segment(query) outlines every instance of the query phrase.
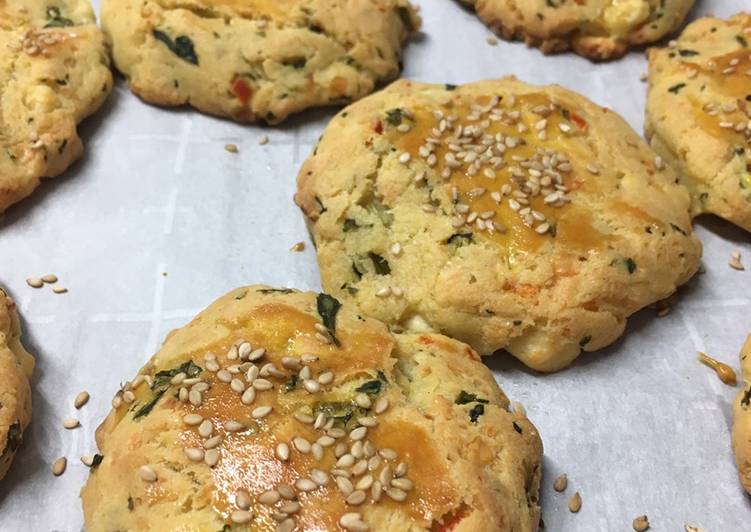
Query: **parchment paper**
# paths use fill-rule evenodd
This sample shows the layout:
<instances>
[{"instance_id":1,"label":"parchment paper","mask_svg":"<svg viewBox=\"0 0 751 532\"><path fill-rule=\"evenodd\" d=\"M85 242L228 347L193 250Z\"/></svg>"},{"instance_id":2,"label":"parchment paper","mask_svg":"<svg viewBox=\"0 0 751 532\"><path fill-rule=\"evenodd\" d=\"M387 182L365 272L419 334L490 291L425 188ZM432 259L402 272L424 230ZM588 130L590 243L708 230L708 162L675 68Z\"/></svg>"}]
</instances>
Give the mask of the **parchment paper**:
<instances>
[{"instance_id":1,"label":"parchment paper","mask_svg":"<svg viewBox=\"0 0 751 532\"><path fill-rule=\"evenodd\" d=\"M297 170L334 111L309 111L278 128L243 126L188 110L170 111L147 105L131 95L121 79L101 112L82 126L87 155L63 176L47 182L29 199L10 209L0 221L0 279L19 303L28 349L38 357L33 382L34 419L8 476L0 484L0 531L79 531L83 525L78 493L88 473L78 457L95 451L92 433L110 409L110 399L121 381L132 377L170 330L186 323L196 312L233 287L256 282L318 290L317 268L301 215L292 201ZM583 357L567 371L547 376L534 375L505 354L487 360L508 396L523 403L542 434L546 454L542 497L546 531L627 531L634 516L647 513L655 531L682 531L685 522L712 532L751 531L751 504L738 485L729 440L731 399L736 391L722 384L710 370L696 362L696 350L704 350L737 367L737 351L751 328L751 236L711 216L700 221L698 231L704 243L706 272L681 291L674 312L660 319L647 309L632 318L624 338L608 349ZM646 86L638 78L647 69L643 52L636 51L619 61L596 65L571 54L548 57L519 43L487 44L488 31L474 15L451 0L419 0L424 18L424 33L406 48L404 77L453 84L510 74L532 83L560 83L618 111L641 133ZM699 1L692 18L711 11L724 17L749 6L747 0ZM70 292L60 295L26 286L26 277L55 273ZM731 251L742 250L749 270L740 273L726 266ZM562 495L552 491L552 480L563 471L569 475L569 490ZM70 459L64 476L53 478L49 465L61 455ZM91 402L77 413L72 406L73 397L84 388L92 394ZM565 501L578 489L584 502L579 514L569 514ZM75 413L84 425L75 431L64 431L61 420ZM303 254L288 251L298 241L309 242ZM238 145L238 155L224 151L226 142ZM259 146L261 135L269 135L270 143Z\"/></svg>"}]
</instances>

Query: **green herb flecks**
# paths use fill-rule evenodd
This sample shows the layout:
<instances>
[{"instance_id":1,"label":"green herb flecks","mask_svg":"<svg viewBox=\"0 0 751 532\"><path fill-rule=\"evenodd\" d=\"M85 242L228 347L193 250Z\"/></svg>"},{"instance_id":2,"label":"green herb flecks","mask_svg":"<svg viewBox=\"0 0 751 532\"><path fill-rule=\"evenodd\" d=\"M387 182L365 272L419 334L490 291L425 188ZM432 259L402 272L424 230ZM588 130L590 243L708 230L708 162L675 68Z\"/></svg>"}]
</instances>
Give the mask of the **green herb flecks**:
<instances>
[{"instance_id":1,"label":"green herb flecks","mask_svg":"<svg viewBox=\"0 0 751 532\"><path fill-rule=\"evenodd\" d=\"M462 405L474 402L488 404L489 402L488 400L480 398L475 394L469 393L463 390L459 394L455 400L455 404Z\"/></svg>"},{"instance_id":2,"label":"green herb flecks","mask_svg":"<svg viewBox=\"0 0 751 532\"><path fill-rule=\"evenodd\" d=\"M471 233L456 233L447 239L446 244L455 246L460 247L474 243L473 234Z\"/></svg>"},{"instance_id":3,"label":"green herb flecks","mask_svg":"<svg viewBox=\"0 0 751 532\"><path fill-rule=\"evenodd\" d=\"M477 423L480 416L484 415L485 409L484 404L478 403L469 411L469 416L471 423Z\"/></svg>"},{"instance_id":4,"label":"green herb flecks","mask_svg":"<svg viewBox=\"0 0 751 532\"><path fill-rule=\"evenodd\" d=\"M176 55L185 61L194 65L198 65L199 64L197 55L195 51L193 41L188 37L184 35L178 36L174 41L165 33L155 28L152 33L155 38L163 43Z\"/></svg>"},{"instance_id":5,"label":"green herb flecks","mask_svg":"<svg viewBox=\"0 0 751 532\"><path fill-rule=\"evenodd\" d=\"M284 393L290 393L296 389L299 382L299 376L296 374L294 374L284 383L283 388Z\"/></svg>"},{"instance_id":6,"label":"green herb flecks","mask_svg":"<svg viewBox=\"0 0 751 532\"><path fill-rule=\"evenodd\" d=\"M175 368L160 371L155 374L153 383L151 389L154 393L153 397L134 412L133 419L138 419L149 414L171 386L171 381L173 377L180 373L184 373L188 379L196 376L202 372L202 368L196 365L192 361L188 361Z\"/></svg>"},{"instance_id":7,"label":"green herb flecks","mask_svg":"<svg viewBox=\"0 0 751 532\"><path fill-rule=\"evenodd\" d=\"M355 390L356 392L363 393L371 395L379 394L384 386L388 382L384 372L380 370L378 372L378 379L371 380L364 383Z\"/></svg>"},{"instance_id":8,"label":"green herb flecks","mask_svg":"<svg viewBox=\"0 0 751 532\"><path fill-rule=\"evenodd\" d=\"M523 432L522 428L514 421L512 424L514 429L518 434L522 434Z\"/></svg>"},{"instance_id":9,"label":"green herb flecks","mask_svg":"<svg viewBox=\"0 0 751 532\"><path fill-rule=\"evenodd\" d=\"M445 90L449 91L453 91L457 89L457 85L453 84L448 84L448 83L444 85Z\"/></svg>"},{"instance_id":10,"label":"green herb flecks","mask_svg":"<svg viewBox=\"0 0 751 532\"><path fill-rule=\"evenodd\" d=\"M332 401L330 402L322 402L315 405L313 411L315 416L321 413L325 414L327 418L332 419L346 427L352 419L362 417L367 415L367 410L352 403L340 401Z\"/></svg>"},{"instance_id":11,"label":"green herb flecks","mask_svg":"<svg viewBox=\"0 0 751 532\"><path fill-rule=\"evenodd\" d=\"M678 52L680 56L685 57L690 57L694 56L699 55L699 52L694 50L688 49L680 49Z\"/></svg>"},{"instance_id":12,"label":"green herb flecks","mask_svg":"<svg viewBox=\"0 0 751 532\"><path fill-rule=\"evenodd\" d=\"M744 392L744 394L740 402L741 406L748 407L751 401L751 386L748 386Z\"/></svg>"},{"instance_id":13,"label":"green herb flecks","mask_svg":"<svg viewBox=\"0 0 751 532\"><path fill-rule=\"evenodd\" d=\"M389 125L393 126L397 126L401 124L405 116L403 110L399 108L397 108L386 111L386 121Z\"/></svg>"},{"instance_id":14,"label":"green herb flecks","mask_svg":"<svg viewBox=\"0 0 751 532\"><path fill-rule=\"evenodd\" d=\"M44 27L46 28L61 27L65 27L72 26L75 24L72 20L62 16L59 8L54 6L47 7L46 13L49 20Z\"/></svg>"},{"instance_id":15,"label":"green herb flecks","mask_svg":"<svg viewBox=\"0 0 751 532\"><path fill-rule=\"evenodd\" d=\"M257 292L264 294L278 293L285 294L289 294L294 292L294 290L289 288L273 289L275 288L270 288L266 289L258 289Z\"/></svg>"},{"instance_id":16,"label":"green herb flecks","mask_svg":"<svg viewBox=\"0 0 751 532\"><path fill-rule=\"evenodd\" d=\"M383 257L373 252L369 252L368 255L372 261L376 274L381 275L388 275L392 272L389 264L387 260Z\"/></svg>"},{"instance_id":17,"label":"green herb flecks","mask_svg":"<svg viewBox=\"0 0 751 532\"><path fill-rule=\"evenodd\" d=\"M13 454L20 446L23 440L23 431L21 425L17 422L9 427L6 439L6 443L2 453L0 453L0 463L9 456Z\"/></svg>"},{"instance_id":18,"label":"green herb flecks","mask_svg":"<svg viewBox=\"0 0 751 532\"><path fill-rule=\"evenodd\" d=\"M625 264L629 274L633 274L637 270L637 266L635 262L632 258L628 258L626 259L625 260Z\"/></svg>"},{"instance_id":19,"label":"green herb flecks","mask_svg":"<svg viewBox=\"0 0 751 532\"><path fill-rule=\"evenodd\" d=\"M323 324L328 331L334 344L339 347L341 344L336 335L336 315L341 307L341 303L333 297L324 293L320 293L317 297L317 310L322 319Z\"/></svg>"},{"instance_id":20,"label":"green herb flecks","mask_svg":"<svg viewBox=\"0 0 751 532\"><path fill-rule=\"evenodd\" d=\"M104 457L100 454L95 454L93 458L92 463L90 467L90 471L92 471L96 469L102 462Z\"/></svg>"},{"instance_id":21,"label":"green herb flecks","mask_svg":"<svg viewBox=\"0 0 751 532\"><path fill-rule=\"evenodd\" d=\"M686 87L686 83L679 83L672 86L667 90L673 94L677 94L681 91L680 90Z\"/></svg>"},{"instance_id":22,"label":"green herb flecks","mask_svg":"<svg viewBox=\"0 0 751 532\"><path fill-rule=\"evenodd\" d=\"M397 14L405 26L407 30L411 32L417 29L413 21L412 15L410 9L405 6L397 6L396 9Z\"/></svg>"},{"instance_id":23,"label":"green herb flecks","mask_svg":"<svg viewBox=\"0 0 751 532\"><path fill-rule=\"evenodd\" d=\"M748 47L748 43L746 39L742 36L740 35L738 35L735 37L737 42L744 48L746 48Z\"/></svg>"}]
</instances>

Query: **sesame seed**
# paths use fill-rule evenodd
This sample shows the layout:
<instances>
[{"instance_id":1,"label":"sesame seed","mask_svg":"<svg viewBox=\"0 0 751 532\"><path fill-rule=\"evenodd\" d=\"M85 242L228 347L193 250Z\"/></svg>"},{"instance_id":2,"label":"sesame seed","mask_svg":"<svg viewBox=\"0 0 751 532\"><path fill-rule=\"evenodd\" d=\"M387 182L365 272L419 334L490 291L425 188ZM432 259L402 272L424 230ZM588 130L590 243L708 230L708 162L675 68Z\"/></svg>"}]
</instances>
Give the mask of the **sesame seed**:
<instances>
[{"instance_id":1,"label":"sesame seed","mask_svg":"<svg viewBox=\"0 0 751 532\"><path fill-rule=\"evenodd\" d=\"M188 394L188 399L191 404L195 406L201 406L202 402L202 394L196 390L191 390Z\"/></svg>"},{"instance_id":2,"label":"sesame seed","mask_svg":"<svg viewBox=\"0 0 751 532\"><path fill-rule=\"evenodd\" d=\"M89 401L90 397L89 393L85 391L82 391L75 397L74 402L74 406L77 410L81 408Z\"/></svg>"},{"instance_id":3,"label":"sesame seed","mask_svg":"<svg viewBox=\"0 0 751 532\"><path fill-rule=\"evenodd\" d=\"M327 372L321 373L318 377L318 382L323 385L327 385L332 383L334 379L334 375L332 372L328 371Z\"/></svg>"},{"instance_id":4,"label":"sesame seed","mask_svg":"<svg viewBox=\"0 0 751 532\"><path fill-rule=\"evenodd\" d=\"M248 358L249 361L255 361L260 359L264 356L266 352L265 348L258 348L249 353Z\"/></svg>"},{"instance_id":5,"label":"sesame seed","mask_svg":"<svg viewBox=\"0 0 751 532\"><path fill-rule=\"evenodd\" d=\"M382 298L391 295L391 287L387 286L386 286L377 290L375 295Z\"/></svg>"},{"instance_id":6,"label":"sesame seed","mask_svg":"<svg viewBox=\"0 0 751 532\"><path fill-rule=\"evenodd\" d=\"M397 466L394 472L394 475L398 478L400 478L406 475L407 471L407 467L406 463L402 462L400 462Z\"/></svg>"},{"instance_id":7,"label":"sesame seed","mask_svg":"<svg viewBox=\"0 0 751 532\"><path fill-rule=\"evenodd\" d=\"M205 451L204 456L204 460L207 465L212 468L218 464L219 458L219 454L218 450L214 448L215 449L210 449Z\"/></svg>"},{"instance_id":8,"label":"sesame seed","mask_svg":"<svg viewBox=\"0 0 751 532\"><path fill-rule=\"evenodd\" d=\"M336 465L339 468L347 468L352 466L355 462L355 457L348 453L342 456L337 460Z\"/></svg>"},{"instance_id":9,"label":"sesame seed","mask_svg":"<svg viewBox=\"0 0 751 532\"><path fill-rule=\"evenodd\" d=\"M372 498L374 502L378 502L380 500L382 493L382 484L377 480L375 481L374 481L371 487L371 498Z\"/></svg>"},{"instance_id":10,"label":"sesame seed","mask_svg":"<svg viewBox=\"0 0 751 532\"><path fill-rule=\"evenodd\" d=\"M239 489L235 494L235 504L242 510L248 510L252 503L249 493L243 489Z\"/></svg>"},{"instance_id":11,"label":"sesame seed","mask_svg":"<svg viewBox=\"0 0 751 532\"><path fill-rule=\"evenodd\" d=\"M383 458L387 460L394 460L398 457L397 453L393 450L389 448L383 448L378 451L379 455Z\"/></svg>"},{"instance_id":12,"label":"sesame seed","mask_svg":"<svg viewBox=\"0 0 751 532\"><path fill-rule=\"evenodd\" d=\"M367 427L363 426L354 429L349 433L349 438L354 441L362 440L366 436L367 432Z\"/></svg>"},{"instance_id":13,"label":"sesame seed","mask_svg":"<svg viewBox=\"0 0 751 532\"><path fill-rule=\"evenodd\" d=\"M373 427L377 425L378 423L377 419L375 417L369 416L371 417L362 417L358 419L358 423L363 426L366 427Z\"/></svg>"},{"instance_id":14,"label":"sesame seed","mask_svg":"<svg viewBox=\"0 0 751 532\"><path fill-rule=\"evenodd\" d=\"M380 414L384 412L388 407L389 406L389 402L387 398L385 397L380 397L376 402L374 406L374 411L376 414Z\"/></svg>"},{"instance_id":15,"label":"sesame seed","mask_svg":"<svg viewBox=\"0 0 751 532\"><path fill-rule=\"evenodd\" d=\"M52 290L55 294L61 294L69 292L67 291L69 290L65 287L60 285L53 285Z\"/></svg>"},{"instance_id":16,"label":"sesame seed","mask_svg":"<svg viewBox=\"0 0 751 532\"><path fill-rule=\"evenodd\" d=\"M291 485L285 484L278 484L276 489L283 499L292 500L296 499L296 495Z\"/></svg>"},{"instance_id":17,"label":"sesame seed","mask_svg":"<svg viewBox=\"0 0 751 532\"><path fill-rule=\"evenodd\" d=\"M400 154L398 158L399 162L403 164L407 164L411 159L411 155L407 152L403 152L405 153Z\"/></svg>"},{"instance_id":18,"label":"sesame seed","mask_svg":"<svg viewBox=\"0 0 751 532\"><path fill-rule=\"evenodd\" d=\"M239 432L247 429L243 424L233 420L228 421L224 422L223 427L227 432Z\"/></svg>"},{"instance_id":19,"label":"sesame seed","mask_svg":"<svg viewBox=\"0 0 751 532\"><path fill-rule=\"evenodd\" d=\"M220 435L216 435L204 441L203 446L205 450L213 449L217 447L221 444L222 440L222 436Z\"/></svg>"},{"instance_id":20,"label":"sesame seed","mask_svg":"<svg viewBox=\"0 0 751 532\"><path fill-rule=\"evenodd\" d=\"M229 143L231 144L225 144L224 148L227 152L234 153L238 153L238 147L234 144Z\"/></svg>"},{"instance_id":21,"label":"sesame seed","mask_svg":"<svg viewBox=\"0 0 751 532\"><path fill-rule=\"evenodd\" d=\"M157 475L155 471L151 466L147 465L142 465L138 470L138 474L141 479L146 482L155 482L157 479Z\"/></svg>"},{"instance_id":22,"label":"sesame seed","mask_svg":"<svg viewBox=\"0 0 751 532\"><path fill-rule=\"evenodd\" d=\"M273 383L266 379L258 378L253 381L252 385L256 390L261 391L265 391L269 390L273 388Z\"/></svg>"},{"instance_id":23,"label":"sesame seed","mask_svg":"<svg viewBox=\"0 0 751 532\"><path fill-rule=\"evenodd\" d=\"M303 386L308 393L312 394L320 392L322 386L316 381L311 379L303 381Z\"/></svg>"},{"instance_id":24,"label":"sesame seed","mask_svg":"<svg viewBox=\"0 0 751 532\"><path fill-rule=\"evenodd\" d=\"M39 278L31 277L33 278L28 278L27 277L26 282L30 287L35 288L40 288L44 285L43 281Z\"/></svg>"},{"instance_id":25,"label":"sesame seed","mask_svg":"<svg viewBox=\"0 0 751 532\"><path fill-rule=\"evenodd\" d=\"M58 278L56 275L52 274L47 274L43 276L42 275L41 279L44 283L53 284L58 282Z\"/></svg>"},{"instance_id":26,"label":"sesame seed","mask_svg":"<svg viewBox=\"0 0 751 532\"><path fill-rule=\"evenodd\" d=\"M289 517L278 523L277 528L276 526L275 532L293 532L296 526L296 523L294 519Z\"/></svg>"},{"instance_id":27,"label":"sesame seed","mask_svg":"<svg viewBox=\"0 0 751 532\"><path fill-rule=\"evenodd\" d=\"M241 397L241 402L246 405L250 405L254 401L256 394L256 390L252 387L248 387L243 393Z\"/></svg>"},{"instance_id":28,"label":"sesame seed","mask_svg":"<svg viewBox=\"0 0 751 532\"><path fill-rule=\"evenodd\" d=\"M289 514L293 514L299 511L301 507L300 503L296 501L284 501L278 508L282 513Z\"/></svg>"},{"instance_id":29,"label":"sesame seed","mask_svg":"<svg viewBox=\"0 0 751 532\"><path fill-rule=\"evenodd\" d=\"M486 41L489 45L494 46L498 44L498 41L496 37L492 36L488 36L486 39Z\"/></svg>"},{"instance_id":30,"label":"sesame seed","mask_svg":"<svg viewBox=\"0 0 751 532\"><path fill-rule=\"evenodd\" d=\"M233 377L231 373L226 369L222 369L217 372L217 377L221 382L230 383Z\"/></svg>"},{"instance_id":31,"label":"sesame seed","mask_svg":"<svg viewBox=\"0 0 751 532\"><path fill-rule=\"evenodd\" d=\"M318 488L318 485L313 481L307 478L300 478L295 481L294 486L300 491L305 492L309 492L314 490Z\"/></svg>"},{"instance_id":32,"label":"sesame seed","mask_svg":"<svg viewBox=\"0 0 751 532\"><path fill-rule=\"evenodd\" d=\"M663 160L659 155L655 157L654 162L654 166L657 170L661 170L665 168L665 165Z\"/></svg>"},{"instance_id":33,"label":"sesame seed","mask_svg":"<svg viewBox=\"0 0 751 532\"><path fill-rule=\"evenodd\" d=\"M183 417L183 422L187 425L192 426L196 426L202 423L203 417L198 414L191 413L187 414Z\"/></svg>"},{"instance_id":34,"label":"sesame seed","mask_svg":"<svg viewBox=\"0 0 751 532\"><path fill-rule=\"evenodd\" d=\"M51 470L54 476L58 476L62 475L65 471L67 467L67 458L61 457L56 460L52 465Z\"/></svg>"},{"instance_id":35,"label":"sesame seed","mask_svg":"<svg viewBox=\"0 0 751 532\"><path fill-rule=\"evenodd\" d=\"M275 490L268 490L259 495L257 499L260 503L267 505L272 505L277 503L281 498L281 496L279 492Z\"/></svg>"},{"instance_id":36,"label":"sesame seed","mask_svg":"<svg viewBox=\"0 0 751 532\"><path fill-rule=\"evenodd\" d=\"M261 406L254 409L251 414L254 419L260 419L266 417L272 410L272 406Z\"/></svg>"},{"instance_id":37,"label":"sesame seed","mask_svg":"<svg viewBox=\"0 0 751 532\"><path fill-rule=\"evenodd\" d=\"M198 428L198 432L201 437L205 438L209 438L213 433L213 429L214 429L213 425L211 421L205 418L200 424Z\"/></svg>"},{"instance_id":38,"label":"sesame seed","mask_svg":"<svg viewBox=\"0 0 751 532\"><path fill-rule=\"evenodd\" d=\"M317 485L322 486L327 485L329 481L329 476L326 472L319 469L312 469L310 473L311 478Z\"/></svg>"},{"instance_id":39,"label":"sesame seed","mask_svg":"<svg viewBox=\"0 0 751 532\"><path fill-rule=\"evenodd\" d=\"M340 518L339 523L345 530L352 532L366 532L370 530L370 528L368 524L362 520L362 516L360 513L356 513L346 513Z\"/></svg>"},{"instance_id":40,"label":"sesame seed","mask_svg":"<svg viewBox=\"0 0 751 532\"><path fill-rule=\"evenodd\" d=\"M400 502L405 500L407 496L406 492L400 489L396 488L388 488L386 491L386 495L390 498L396 501Z\"/></svg>"},{"instance_id":41,"label":"sesame seed","mask_svg":"<svg viewBox=\"0 0 751 532\"><path fill-rule=\"evenodd\" d=\"M310 453L311 449L311 445L309 441L302 437L295 437L292 441L294 447L300 452L304 454Z\"/></svg>"},{"instance_id":42,"label":"sesame seed","mask_svg":"<svg viewBox=\"0 0 751 532\"><path fill-rule=\"evenodd\" d=\"M367 409L371 407L371 401L367 394L363 393L358 393L355 397L355 401L357 405L363 408Z\"/></svg>"},{"instance_id":43,"label":"sesame seed","mask_svg":"<svg viewBox=\"0 0 751 532\"><path fill-rule=\"evenodd\" d=\"M259 140L259 145L265 145L269 143L269 137L266 135L262 135Z\"/></svg>"},{"instance_id":44,"label":"sesame seed","mask_svg":"<svg viewBox=\"0 0 751 532\"><path fill-rule=\"evenodd\" d=\"M69 430L74 429L80 427L80 423L79 420L71 417L63 420L63 424L64 428Z\"/></svg>"},{"instance_id":45,"label":"sesame seed","mask_svg":"<svg viewBox=\"0 0 751 532\"><path fill-rule=\"evenodd\" d=\"M232 512L231 517L232 522L238 524L244 524L250 522L253 518L253 512L246 510L237 510Z\"/></svg>"},{"instance_id":46,"label":"sesame seed","mask_svg":"<svg viewBox=\"0 0 751 532\"><path fill-rule=\"evenodd\" d=\"M289 447L286 443L282 442L276 446L275 453L278 459L282 461L287 461L290 457L290 451Z\"/></svg>"},{"instance_id":47,"label":"sesame seed","mask_svg":"<svg viewBox=\"0 0 751 532\"><path fill-rule=\"evenodd\" d=\"M550 230L550 226L549 223L545 222L539 225L535 228L535 232L539 234L544 234Z\"/></svg>"},{"instance_id":48,"label":"sesame seed","mask_svg":"<svg viewBox=\"0 0 751 532\"><path fill-rule=\"evenodd\" d=\"M204 450L199 448L185 448L184 451L185 454L188 459L195 462L199 462L203 461L204 457Z\"/></svg>"},{"instance_id":49,"label":"sesame seed","mask_svg":"<svg viewBox=\"0 0 751 532\"><path fill-rule=\"evenodd\" d=\"M414 488L414 484L409 479L403 478L393 478L390 485L406 492L411 490Z\"/></svg>"}]
</instances>

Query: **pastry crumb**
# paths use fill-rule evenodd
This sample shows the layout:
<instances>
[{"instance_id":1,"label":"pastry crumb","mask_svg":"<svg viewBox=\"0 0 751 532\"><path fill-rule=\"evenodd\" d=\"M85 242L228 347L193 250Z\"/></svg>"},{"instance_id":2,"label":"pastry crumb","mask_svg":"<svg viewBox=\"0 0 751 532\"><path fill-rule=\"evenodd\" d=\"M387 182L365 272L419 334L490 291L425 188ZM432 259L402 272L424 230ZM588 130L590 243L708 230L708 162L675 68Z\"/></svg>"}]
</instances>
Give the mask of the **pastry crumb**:
<instances>
[{"instance_id":1,"label":"pastry crumb","mask_svg":"<svg viewBox=\"0 0 751 532\"><path fill-rule=\"evenodd\" d=\"M723 383L734 387L737 383L737 379L735 371L729 366L709 356L702 352L699 352L698 357L698 361L714 370L719 378Z\"/></svg>"},{"instance_id":2,"label":"pastry crumb","mask_svg":"<svg viewBox=\"0 0 751 532\"><path fill-rule=\"evenodd\" d=\"M740 271L746 270L741 260L741 254L739 251L735 251L731 254L731 258L729 262L729 266L734 269Z\"/></svg>"},{"instance_id":3,"label":"pastry crumb","mask_svg":"<svg viewBox=\"0 0 751 532\"><path fill-rule=\"evenodd\" d=\"M305 247L305 243L302 241L295 243L290 249L291 252L300 252L304 251Z\"/></svg>"},{"instance_id":4,"label":"pastry crumb","mask_svg":"<svg viewBox=\"0 0 751 532\"><path fill-rule=\"evenodd\" d=\"M650 524L647 515L642 515L637 517L633 521L632 525L633 529L637 532L644 532L650 528Z\"/></svg>"},{"instance_id":5,"label":"pastry crumb","mask_svg":"<svg viewBox=\"0 0 751 532\"><path fill-rule=\"evenodd\" d=\"M496 46L498 43L498 39L494 36L488 36L486 40L487 43L492 46Z\"/></svg>"}]
</instances>

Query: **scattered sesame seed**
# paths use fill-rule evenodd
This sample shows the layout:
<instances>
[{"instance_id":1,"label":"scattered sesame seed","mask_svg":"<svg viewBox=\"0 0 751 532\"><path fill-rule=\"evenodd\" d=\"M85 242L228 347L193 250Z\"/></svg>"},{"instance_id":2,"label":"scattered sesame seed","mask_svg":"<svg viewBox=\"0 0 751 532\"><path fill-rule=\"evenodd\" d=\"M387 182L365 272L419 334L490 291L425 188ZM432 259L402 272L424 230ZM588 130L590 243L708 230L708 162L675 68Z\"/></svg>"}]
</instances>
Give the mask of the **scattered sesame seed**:
<instances>
[{"instance_id":1,"label":"scattered sesame seed","mask_svg":"<svg viewBox=\"0 0 751 532\"><path fill-rule=\"evenodd\" d=\"M58 278L56 275L52 274L47 274L43 276L42 275L41 279L44 283L53 284L58 282Z\"/></svg>"},{"instance_id":2,"label":"scattered sesame seed","mask_svg":"<svg viewBox=\"0 0 751 532\"><path fill-rule=\"evenodd\" d=\"M492 46L496 46L498 43L498 41L496 37L491 35L486 38L486 42L490 45Z\"/></svg>"},{"instance_id":3,"label":"scattered sesame seed","mask_svg":"<svg viewBox=\"0 0 751 532\"><path fill-rule=\"evenodd\" d=\"M409 152L403 152L403 153L399 155L398 159L400 163L405 164L406 164L411 160L411 156Z\"/></svg>"},{"instance_id":4,"label":"scattered sesame seed","mask_svg":"<svg viewBox=\"0 0 751 532\"><path fill-rule=\"evenodd\" d=\"M246 510L237 510L232 512L231 517L232 522L238 524L244 524L250 522L253 518L253 512Z\"/></svg>"},{"instance_id":5,"label":"scattered sesame seed","mask_svg":"<svg viewBox=\"0 0 751 532\"><path fill-rule=\"evenodd\" d=\"M58 476L62 475L65 471L67 467L67 458L61 457L56 460L52 465L51 469L54 476Z\"/></svg>"},{"instance_id":6,"label":"scattered sesame seed","mask_svg":"<svg viewBox=\"0 0 751 532\"><path fill-rule=\"evenodd\" d=\"M362 516L360 513L356 513L346 513L340 518L339 523L345 530L352 532L366 532L370 530L370 528L368 524L362 520Z\"/></svg>"},{"instance_id":7,"label":"scattered sesame seed","mask_svg":"<svg viewBox=\"0 0 751 532\"><path fill-rule=\"evenodd\" d=\"M269 143L269 137L266 135L262 135L259 140L259 145L265 145Z\"/></svg>"},{"instance_id":8,"label":"scattered sesame seed","mask_svg":"<svg viewBox=\"0 0 751 532\"><path fill-rule=\"evenodd\" d=\"M255 419L260 419L266 417L273 410L272 406L261 406L256 408L252 411L251 416Z\"/></svg>"},{"instance_id":9,"label":"scattered sesame seed","mask_svg":"<svg viewBox=\"0 0 751 532\"><path fill-rule=\"evenodd\" d=\"M138 474L141 479L146 482L155 482L157 479L157 474L153 468L148 465L142 465L138 470Z\"/></svg>"},{"instance_id":10,"label":"scattered sesame seed","mask_svg":"<svg viewBox=\"0 0 751 532\"><path fill-rule=\"evenodd\" d=\"M571 498L568 503L568 507L571 513L576 513L581 509L582 503L582 499L580 493L577 491Z\"/></svg>"},{"instance_id":11,"label":"scattered sesame seed","mask_svg":"<svg viewBox=\"0 0 751 532\"><path fill-rule=\"evenodd\" d=\"M52 291L56 294L61 294L69 292L67 291L69 290L65 287L60 285L53 285L52 287Z\"/></svg>"},{"instance_id":12,"label":"scattered sesame seed","mask_svg":"<svg viewBox=\"0 0 751 532\"><path fill-rule=\"evenodd\" d=\"M64 428L69 430L74 429L80 427L80 423L79 420L71 417L63 420L63 424Z\"/></svg>"},{"instance_id":13,"label":"scattered sesame seed","mask_svg":"<svg viewBox=\"0 0 751 532\"><path fill-rule=\"evenodd\" d=\"M313 481L307 478L300 478L295 481L294 485L299 491L306 492L312 491L318 488L318 485Z\"/></svg>"},{"instance_id":14,"label":"scattered sesame seed","mask_svg":"<svg viewBox=\"0 0 751 532\"><path fill-rule=\"evenodd\" d=\"M205 454L203 449L197 448L185 448L184 453L189 460L196 462L200 462L204 460L204 456Z\"/></svg>"},{"instance_id":15,"label":"scattered sesame seed","mask_svg":"<svg viewBox=\"0 0 751 532\"><path fill-rule=\"evenodd\" d=\"M74 402L74 406L77 410L81 408L89 401L90 397L89 393L85 391L82 391L75 397Z\"/></svg>"},{"instance_id":16,"label":"scattered sesame seed","mask_svg":"<svg viewBox=\"0 0 751 532\"><path fill-rule=\"evenodd\" d=\"M205 451L204 456L204 461L210 468L216 466L219 460L219 453L217 449L213 448L214 449L209 449Z\"/></svg>"},{"instance_id":17,"label":"scattered sesame seed","mask_svg":"<svg viewBox=\"0 0 751 532\"><path fill-rule=\"evenodd\" d=\"M224 148L227 152L234 153L238 153L238 147L234 144L229 143L231 144L225 144Z\"/></svg>"},{"instance_id":18,"label":"scattered sesame seed","mask_svg":"<svg viewBox=\"0 0 751 532\"><path fill-rule=\"evenodd\" d=\"M554 490L558 492L562 492L566 490L568 482L567 476L566 474L562 474L556 478L553 484Z\"/></svg>"},{"instance_id":19,"label":"scattered sesame seed","mask_svg":"<svg viewBox=\"0 0 751 532\"><path fill-rule=\"evenodd\" d=\"M26 279L26 282L30 287L35 288L40 288L44 285L43 281L39 278L33 277Z\"/></svg>"},{"instance_id":20,"label":"scattered sesame seed","mask_svg":"<svg viewBox=\"0 0 751 532\"><path fill-rule=\"evenodd\" d=\"M739 271L744 271L745 268L741 260L741 255L739 251L735 251L731 254L731 258L728 264L732 268Z\"/></svg>"}]
</instances>

